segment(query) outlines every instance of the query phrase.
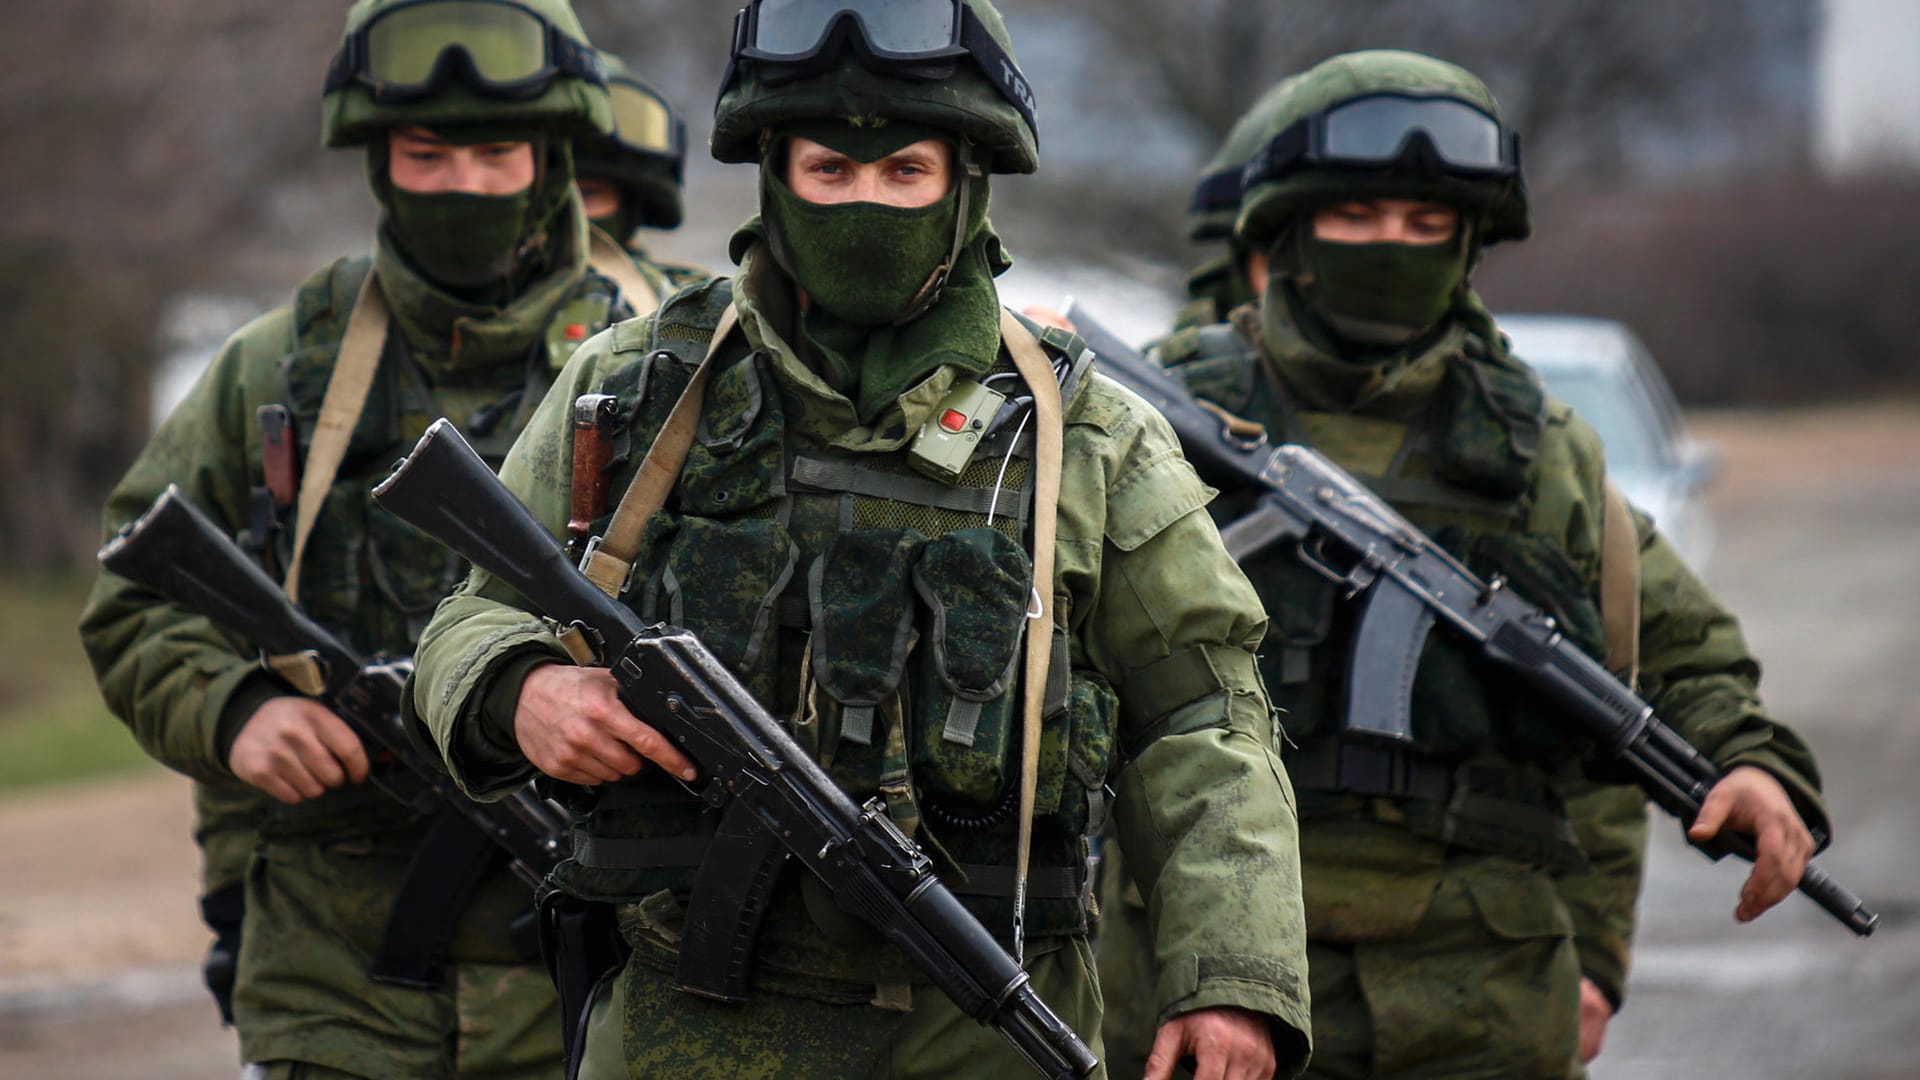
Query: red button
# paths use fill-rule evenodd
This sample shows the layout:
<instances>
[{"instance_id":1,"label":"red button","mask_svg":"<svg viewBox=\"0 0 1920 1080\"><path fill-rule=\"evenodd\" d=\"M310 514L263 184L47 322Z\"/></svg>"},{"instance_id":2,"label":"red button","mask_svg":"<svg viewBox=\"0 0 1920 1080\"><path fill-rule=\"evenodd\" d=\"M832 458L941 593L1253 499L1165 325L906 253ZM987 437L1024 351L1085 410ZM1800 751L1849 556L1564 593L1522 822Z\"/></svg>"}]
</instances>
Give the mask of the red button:
<instances>
[{"instance_id":1,"label":"red button","mask_svg":"<svg viewBox=\"0 0 1920 1080\"><path fill-rule=\"evenodd\" d=\"M967 417L957 410L949 409L944 412L939 421L942 428L953 433L959 433L964 429L967 423Z\"/></svg>"},{"instance_id":2,"label":"red button","mask_svg":"<svg viewBox=\"0 0 1920 1080\"><path fill-rule=\"evenodd\" d=\"M586 324L567 324L563 332L566 339L574 341L584 340L588 336Z\"/></svg>"}]
</instances>

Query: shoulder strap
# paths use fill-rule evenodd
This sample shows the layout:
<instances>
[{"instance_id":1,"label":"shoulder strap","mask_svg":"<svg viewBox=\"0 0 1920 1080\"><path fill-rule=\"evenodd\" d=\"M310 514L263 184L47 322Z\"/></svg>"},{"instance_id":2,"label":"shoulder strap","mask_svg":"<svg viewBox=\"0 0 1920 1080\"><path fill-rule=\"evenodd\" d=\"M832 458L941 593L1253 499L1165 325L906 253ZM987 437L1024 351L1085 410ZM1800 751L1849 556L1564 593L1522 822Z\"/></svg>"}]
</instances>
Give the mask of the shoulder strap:
<instances>
[{"instance_id":1,"label":"shoulder strap","mask_svg":"<svg viewBox=\"0 0 1920 1080\"><path fill-rule=\"evenodd\" d=\"M623 589L649 519L663 507L681 471L698 428L706 385L712 376L716 357L739 321L735 307L729 303L717 325L703 361L678 399L619 503L604 535L591 545L583 564L583 572L603 591L616 599Z\"/></svg>"},{"instance_id":2,"label":"shoulder strap","mask_svg":"<svg viewBox=\"0 0 1920 1080\"><path fill-rule=\"evenodd\" d=\"M1621 490L1610 479L1605 482L1603 510L1600 591L1600 607L1607 643L1606 667L1633 687L1637 680L1641 607L1638 536L1632 513Z\"/></svg>"},{"instance_id":3,"label":"shoulder strap","mask_svg":"<svg viewBox=\"0 0 1920 1080\"><path fill-rule=\"evenodd\" d=\"M1033 605L1027 626L1023 694L1023 730L1015 888L1015 960L1021 959L1024 947L1024 910L1032 847L1033 810L1036 802L1042 719L1054 624L1053 568L1057 512L1061 487L1064 447L1063 405L1051 362L1033 334L1006 308L1001 309L1001 336L1033 399L1037 425L1034 452L1035 476L1033 511Z\"/></svg>"},{"instance_id":4,"label":"shoulder strap","mask_svg":"<svg viewBox=\"0 0 1920 1080\"><path fill-rule=\"evenodd\" d=\"M609 235L597 226L590 226L589 266L596 272L614 282L636 316L648 315L658 308L661 298L652 284L634 263L632 257Z\"/></svg>"},{"instance_id":5,"label":"shoulder strap","mask_svg":"<svg viewBox=\"0 0 1920 1080\"><path fill-rule=\"evenodd\" d=\"M283 586L290 601L297 604L304 549L337 474L363 410L384 349L391 316L375 274L369 272L356 299L329 380L311 443L299 493L292 550Z\"/></svg>"}]
</instances>

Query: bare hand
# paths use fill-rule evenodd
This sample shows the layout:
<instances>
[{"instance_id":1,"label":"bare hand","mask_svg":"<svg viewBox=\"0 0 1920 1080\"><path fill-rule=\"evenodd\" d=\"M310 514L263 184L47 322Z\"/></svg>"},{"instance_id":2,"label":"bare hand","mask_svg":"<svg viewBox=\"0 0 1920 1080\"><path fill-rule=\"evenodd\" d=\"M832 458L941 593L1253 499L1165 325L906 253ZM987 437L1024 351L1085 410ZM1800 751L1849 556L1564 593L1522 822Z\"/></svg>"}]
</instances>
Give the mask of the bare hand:
<instances>
[{"instance_id":1,"label":"bare hand","mask_svg":"<svg viewBox=\"0 0 1920 1080\"><path fill-rule=\"evenodd\" d=\"M1710 791L1689 833L1691 840L1708 841L1725 828L1754 837L1757 854L1754 866L1742 889L1735 917L1740 922L1749 922L1794 892L1816 847L1812 837L1781 784L1763 770L1750 766L1738 766L1727 773Z\"/></svg>"},{"instance_id":2,"label":"bare hand","mask_svg":"<svg viewBox=\"0 0 1920 1080\"><path fill-rule=\"evenodd\" d=\"M1613 1014L1613 1008L1606 996L1591 979L1582 978L1580 990L1580 1035L1579 1052L1582 1063L1590 1063L1600 1055L1607 1027Z\"/></svg>"},{"instance_id":3,"label":"bare hand","mask_svg":"<svg viewBox=\"0 0 1920 1080\"><path fill-rule=\"evenodd\" d=\"M1169 1080L1178 1061L1189 1056L1195 1060L1195 1080L1270 1080L1277 1068L1268 1019L1260 1014L1236 1007L1216 1007L1179 1015L1160 1027L1147 1061L1145 1080Z\"/></svg>"},{"instance_id":4,"label":"bare hand","mask_svg":"<svg viewBox=\"0 0 1920 1080\"><path fill-rule=\"evenodd\" d=\"M514 718L515 737L521 750L538 770L559 780L589 786L615 782L638 773L648 759L688 782L697 776L692 763L659 731L635 718L620 701L612 673L600 668L581 668L556 663L537 666L524 678Z\"/></svg>"},{"instance_id":5,"label":"bare hand","mask_svg":"<svg viewBox=\"0 0 1920 1080\"><path fill-rule=\"evenodd\" d=\"M237 778L290 805L321 796L329 789L366 780L369 768L368 756L358 737L341 719L320 703L304 697L286 696L269 699L249 717L232 743L227 764Z\"/></svg>"}]
</instances>

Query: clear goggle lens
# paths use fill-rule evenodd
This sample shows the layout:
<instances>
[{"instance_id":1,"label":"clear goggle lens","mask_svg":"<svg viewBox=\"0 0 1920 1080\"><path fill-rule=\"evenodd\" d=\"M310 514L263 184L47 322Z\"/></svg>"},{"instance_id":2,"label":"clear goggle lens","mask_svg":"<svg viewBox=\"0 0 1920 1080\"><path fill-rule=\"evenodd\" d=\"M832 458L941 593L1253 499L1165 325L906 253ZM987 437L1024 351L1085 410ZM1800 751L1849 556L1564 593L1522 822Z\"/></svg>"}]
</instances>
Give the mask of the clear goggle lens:
<instances>
[{"instance_id":1,"label":"clear goggle lens","mask_svg":"<svg viewBox=\"0 0 1920 1080\"><path fill-rule=\"evenodd\" d=\"M675 154L678 149L675 144L676 125L669 109L659 97L647 89L629 82L616 79L609 84L609 94L615 121L615 137L617 141L632 149L667 155Z\"/></svg>"}]
</instances>

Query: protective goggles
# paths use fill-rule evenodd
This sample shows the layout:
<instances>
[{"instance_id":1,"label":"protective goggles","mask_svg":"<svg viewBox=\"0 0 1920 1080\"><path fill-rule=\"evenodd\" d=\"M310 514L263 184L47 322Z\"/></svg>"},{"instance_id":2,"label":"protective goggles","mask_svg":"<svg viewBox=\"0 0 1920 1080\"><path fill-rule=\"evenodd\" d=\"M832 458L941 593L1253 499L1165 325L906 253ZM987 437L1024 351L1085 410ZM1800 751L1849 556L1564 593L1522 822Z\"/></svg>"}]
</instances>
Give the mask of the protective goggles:
<instances>
[{"instance_id":1,"label":"protective goggles","mask_svg":"<svg viewBox=\"0 0 1920 1080\"><path fill-rule=\"evenodd\" d=\"M526 99L542 94L556 77L574 77L604 86L608 80L598 57L586 43L567 36L536 12L510 0L410 0L381 10L347 37L329 65L324 91L331 93L353 82L364 86L377 102L402 103L432 97L457 75L475 92L500 99Z\"/></svg>"},{"instance_id":2,"label":"protective goggles","mask_svg":"<svg viewBox=\"0 0 1920 1080\"><path fill-rule=\"evenodd\" d=\"M623 75L609 75L608 90L615 122L614 140L625 150L671 159L677 165L684 160L686 144L686 126L661 95L639 80Z\"/></svg>"},{"instance_id":3,"label":"protective goggles","mask_svg":"<svg viewBox=\"0 0 1920 1080\"><path fill-rule=\"evenodd\" d=\"M1517 174L1519 166L1518 135L1503 129L1499 121L1477 107L1452 98L1383 94L1352 99L1288 127L1254 155L1242 173L1242 191L1305 166L1376 170L1398 165L1424 166L1434 172L1471 179L1507 179Z\"/></svg>"},{"instance_id":4,"label":"protective goggles","mask_svg":"<svg viewBox=\"0 0 1920 1080\"><path fill-rule=\"evenodd\" d=\"M904 77L931 81L951 77L955 60L968 56L1037 131L1034 99L1029 85L1014 62L963 0L753 0L737 14L732 58L791 67L798 78L829 65L851 47L868 66Z\"/></svg>"}]
</instances>

